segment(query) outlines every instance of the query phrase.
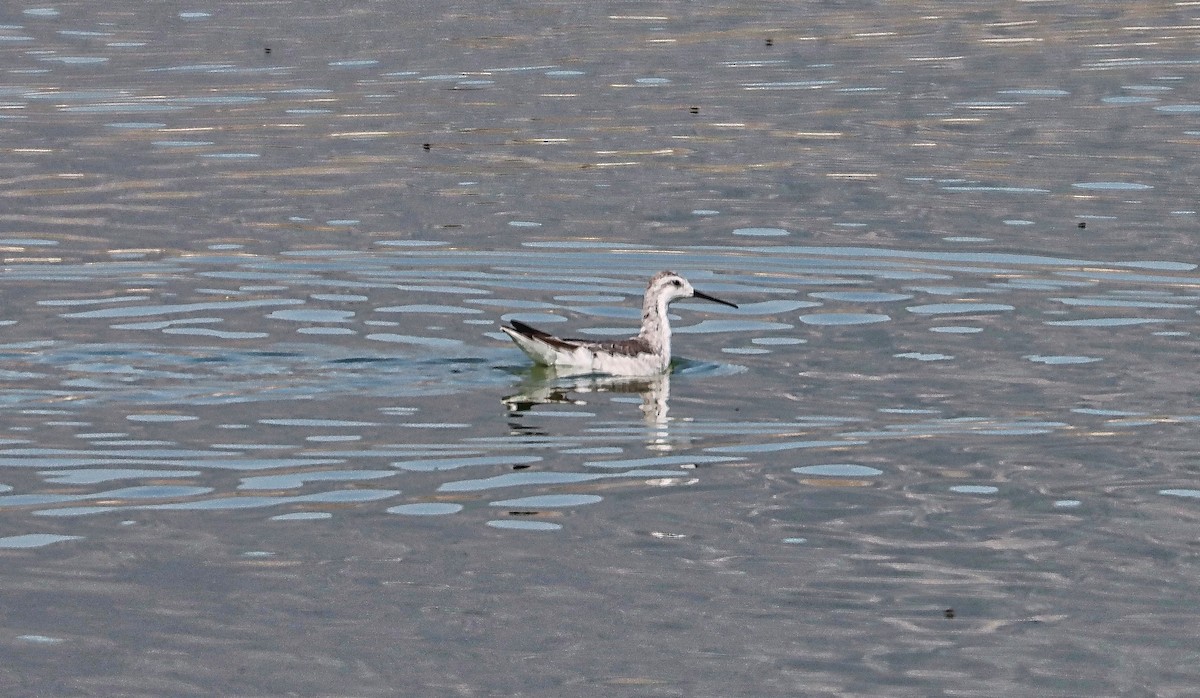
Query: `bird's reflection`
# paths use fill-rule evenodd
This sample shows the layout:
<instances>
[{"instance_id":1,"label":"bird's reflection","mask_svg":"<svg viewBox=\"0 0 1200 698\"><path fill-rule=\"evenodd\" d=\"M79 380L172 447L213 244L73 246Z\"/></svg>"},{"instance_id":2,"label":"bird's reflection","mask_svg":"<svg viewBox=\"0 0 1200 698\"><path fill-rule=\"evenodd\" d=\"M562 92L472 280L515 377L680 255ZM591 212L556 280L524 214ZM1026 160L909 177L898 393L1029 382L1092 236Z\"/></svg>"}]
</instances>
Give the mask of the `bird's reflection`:
<instances>
[{"instance_id":1,"label":"bird's reflection","mask_svg":"<svg viewBox=\"0 0 1200 698\"><path fill-rule=\"evenodd\" d=\"M576 396L591 393L637 394L641 396L640 408L647 430L647 445L654 450L670 450L668 406L670 389L670 373L641 377L624 377L593 374L562 374L546 367L534 367L526 375L517 392L502 399L514 417L527 412L539 404L587 405L587 400ZM520 433L542 435L546 433L540 428L518 420L510 420L511 427Z\"/></svg>"}]
</instances>

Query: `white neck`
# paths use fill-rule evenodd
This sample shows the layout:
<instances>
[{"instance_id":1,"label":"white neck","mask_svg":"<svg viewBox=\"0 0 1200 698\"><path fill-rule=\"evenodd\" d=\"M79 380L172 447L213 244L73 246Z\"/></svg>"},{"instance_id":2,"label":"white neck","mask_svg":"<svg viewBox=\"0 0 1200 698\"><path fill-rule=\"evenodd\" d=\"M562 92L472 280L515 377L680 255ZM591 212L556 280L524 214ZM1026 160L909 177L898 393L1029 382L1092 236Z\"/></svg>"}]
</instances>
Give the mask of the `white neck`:
<instances>
[{"instance_id":1,"label":"white neck","mask_svg":"<svg viewBox=\"0 0 1200 698\"><path fill-rule=\"evenodd\" d=\"M666 356L670 356L671 340L671 330L668 318L668 301L663 295L656 298L648 297L644 300L642 316L642 326L639 337L648 343L653 350Z\"/></svg>"}]
</instances>

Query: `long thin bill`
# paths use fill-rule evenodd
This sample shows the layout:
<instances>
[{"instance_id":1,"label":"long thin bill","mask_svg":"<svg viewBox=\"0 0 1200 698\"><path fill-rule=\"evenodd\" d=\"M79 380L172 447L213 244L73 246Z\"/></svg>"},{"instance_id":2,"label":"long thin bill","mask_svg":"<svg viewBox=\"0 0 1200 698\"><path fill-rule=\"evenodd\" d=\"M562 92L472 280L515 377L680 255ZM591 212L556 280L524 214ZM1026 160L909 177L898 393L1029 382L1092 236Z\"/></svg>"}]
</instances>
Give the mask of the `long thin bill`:
<instances>
[{"instance_id":1,"label":"long thin bill","mask_svg":"<svg viewBox=\"0 0 1200 698\"><path fill-rule=\"evenodd\" d=\"M694 297L695 297L725 305L733 308L737 308L739 307L735 304L698 291L694 291Z\"/></svg>"}]
</instances>

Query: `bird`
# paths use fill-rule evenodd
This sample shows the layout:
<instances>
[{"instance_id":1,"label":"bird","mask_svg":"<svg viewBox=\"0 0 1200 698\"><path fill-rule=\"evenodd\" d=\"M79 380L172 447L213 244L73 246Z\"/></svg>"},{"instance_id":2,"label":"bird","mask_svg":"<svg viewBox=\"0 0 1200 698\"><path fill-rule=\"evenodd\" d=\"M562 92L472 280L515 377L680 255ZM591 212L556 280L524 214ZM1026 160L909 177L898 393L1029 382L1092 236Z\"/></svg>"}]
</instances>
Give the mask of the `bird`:
<instances>
[{"instance_id":1,"label":"bird","mask_svg":"<svg viewBox=\"0 0 1200 698\"><path fill-rule=\"evenodd\" d=\"M622 376L645 376L663 373L669 369L671 358L671 330L668 318L668 305L677 299L693 297L736 308L736 304L695 290L687 279L671 271L662 271L651 278L644 294L640 332L632 338L615 341L593 341L581 339L561 338L516 320L501 328L535 364L561 370Z\"/></svg>"}]
</instances>

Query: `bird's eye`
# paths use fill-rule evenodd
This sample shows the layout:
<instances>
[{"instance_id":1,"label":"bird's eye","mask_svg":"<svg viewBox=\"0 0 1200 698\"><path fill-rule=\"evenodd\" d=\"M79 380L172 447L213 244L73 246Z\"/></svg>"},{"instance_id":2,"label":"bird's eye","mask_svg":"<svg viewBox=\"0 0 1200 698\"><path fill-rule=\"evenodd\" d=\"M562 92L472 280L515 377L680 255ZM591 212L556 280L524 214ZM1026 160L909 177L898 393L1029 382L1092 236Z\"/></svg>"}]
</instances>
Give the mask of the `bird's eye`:
<instances>
[{"instance_id":1,"label":"bird's eye","mask_svg":"<svg viewBox=\"0 0 1200 698\"><path fill-rule=\"evenodd\" d=\"M678 280L673 280L672 282L675 287L681 287L682 283Z\"/></svg>"}]
</instances>

